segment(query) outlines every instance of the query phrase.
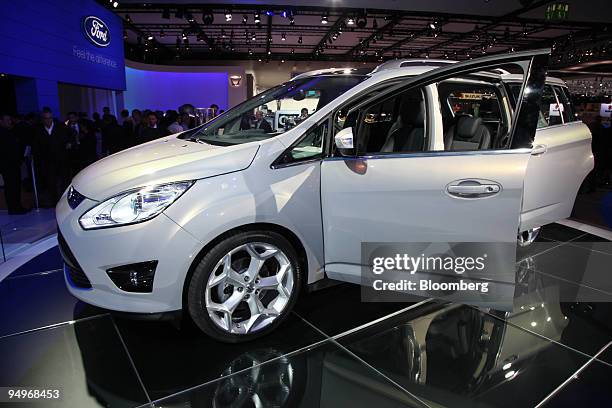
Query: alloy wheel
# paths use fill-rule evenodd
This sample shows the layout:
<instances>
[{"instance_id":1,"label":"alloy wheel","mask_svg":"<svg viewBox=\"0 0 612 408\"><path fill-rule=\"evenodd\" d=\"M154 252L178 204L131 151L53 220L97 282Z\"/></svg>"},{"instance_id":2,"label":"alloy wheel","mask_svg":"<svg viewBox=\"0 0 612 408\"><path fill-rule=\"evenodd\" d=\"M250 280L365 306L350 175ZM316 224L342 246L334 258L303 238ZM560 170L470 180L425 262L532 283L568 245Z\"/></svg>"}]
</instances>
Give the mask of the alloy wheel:
<instances>
[{"instance_id":1,"label":"alloy wheel","mask_svg":"<svg viewBox=\"0 0 612 408\"><path fill-rule=\"evenodd\" d=\"M287 255L277 247L269 243L259 242L251 242L239 246L231 250L218 261L209 277L205 290L205 306L209 316L217 327L228 333L237 334L246 334L258 331L272 323L282 312L289 301L294 287L293 268Z\"/></svg>"}]
</instances>

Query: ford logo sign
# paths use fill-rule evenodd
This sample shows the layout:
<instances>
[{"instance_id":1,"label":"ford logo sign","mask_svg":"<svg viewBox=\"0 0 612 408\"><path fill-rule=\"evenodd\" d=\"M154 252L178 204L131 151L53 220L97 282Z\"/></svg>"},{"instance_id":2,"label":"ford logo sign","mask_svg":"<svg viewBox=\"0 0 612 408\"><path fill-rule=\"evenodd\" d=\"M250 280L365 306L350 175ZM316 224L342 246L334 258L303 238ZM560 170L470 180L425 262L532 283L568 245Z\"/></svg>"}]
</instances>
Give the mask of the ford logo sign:
<instances>
[{"instance_id":1,"label":"ford logo sign","mask_svg":"<svg viewBox=\"0 0 612 408\"><path fill-rule=\"evenodd\" d=\"M95 45L101 47L107 47L110 43L111 40L110 31L106 23L99 18L94 16L88 16L83 19L82 29L87 39Z\"/></svg>"}]
</instances>

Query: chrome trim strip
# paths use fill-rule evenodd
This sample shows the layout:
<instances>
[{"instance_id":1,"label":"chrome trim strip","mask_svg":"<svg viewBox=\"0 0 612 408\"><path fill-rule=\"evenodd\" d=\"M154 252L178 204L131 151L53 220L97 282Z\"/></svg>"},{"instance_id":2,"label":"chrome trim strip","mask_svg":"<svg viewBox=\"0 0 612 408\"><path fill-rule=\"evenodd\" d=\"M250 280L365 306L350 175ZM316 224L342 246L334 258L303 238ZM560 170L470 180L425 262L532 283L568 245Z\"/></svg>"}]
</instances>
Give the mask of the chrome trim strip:
<instances>
[{"instance_id":1,"label":"chrome trim strip","mask_svg":"<svg viewBox=\"0 0 612 408\"><path fill-rule=\"evenodd\" d=\"M360 156L346 157L329 157L322 160L324 161L353 160L385 159L392 158L430 157L443 156L463 156L486 155L515 154L531 154L531 149L527 148L518 148L520 149L488 150L464 151L434 151L426 152L404 153L377 154Z\"/></svg>"}]
</instances>

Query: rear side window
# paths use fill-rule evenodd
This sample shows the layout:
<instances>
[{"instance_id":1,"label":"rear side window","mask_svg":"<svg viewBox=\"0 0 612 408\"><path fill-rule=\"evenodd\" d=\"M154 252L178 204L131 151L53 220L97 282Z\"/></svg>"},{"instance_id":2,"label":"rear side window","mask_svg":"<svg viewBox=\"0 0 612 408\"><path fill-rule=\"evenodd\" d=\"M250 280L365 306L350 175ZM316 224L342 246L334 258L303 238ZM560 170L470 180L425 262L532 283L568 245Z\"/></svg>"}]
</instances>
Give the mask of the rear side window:
<instances>
[{"instance_id":1,"label":"rear side window","mask_svg":"<svg viewBox=\"0 0 612 408\"><path fill-rule=\"evenodd\" d=\"M568 89L560 86L554 86L554 89L557 96L559 103L562 107L561 112L563 119L565 123L574 121L576 120L575 111L570 98L569 94Z\"/></svg>"},{"instance_id":2,"label":"rear side window","mask_svg":"<svg viewBox=\"0 0 612 408\"><path fill-rule=\"evenodd\" d=\"M564 107L558 103L555 93L550 85L545 85L543 91L540 108L541 112L538 122L538 128L562 124L562 112Z\"/></svg>"}]
</instances>

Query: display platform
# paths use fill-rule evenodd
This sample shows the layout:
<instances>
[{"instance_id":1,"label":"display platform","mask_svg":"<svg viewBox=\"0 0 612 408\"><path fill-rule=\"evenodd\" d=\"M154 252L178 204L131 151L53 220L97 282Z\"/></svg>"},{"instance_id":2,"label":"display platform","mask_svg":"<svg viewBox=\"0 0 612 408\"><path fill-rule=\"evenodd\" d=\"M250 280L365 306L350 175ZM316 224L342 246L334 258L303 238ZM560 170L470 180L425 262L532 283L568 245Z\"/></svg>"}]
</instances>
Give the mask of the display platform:
<instances>
[{"instance_id":1,"label":"display platform","mask_svg":"<svg viewBox=\"0 0 612 408\"><path fill-rule=\"evenodd\" d=\"M358 407L437 406L465 407L602 406L612 398L609 382L612 370L612 279L592 271L612 266L611 243L602 238L557 224L544 227L536 243L517 251L517 285L513 312L507 313L427 300L417 304L361 303L359 287L345 284L302 296L290 318L271 335L249 343L235 345L218 343L189 326L179 329L171 323L127 319L85 304L70 296L64 285L61 257L56 247L31 260L0 282L0 384L61 390L62 401L46 400L44 406L76 406L239 407Z\"/></svg>"}]
</instances>

